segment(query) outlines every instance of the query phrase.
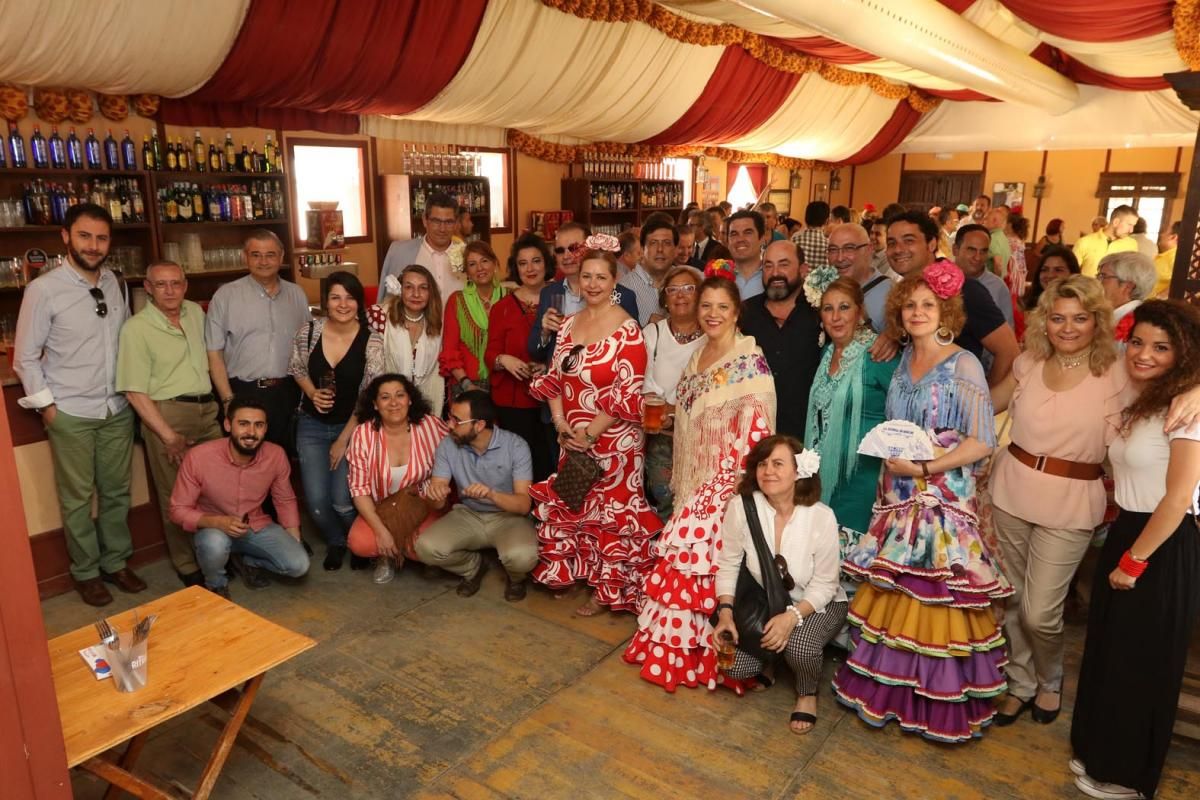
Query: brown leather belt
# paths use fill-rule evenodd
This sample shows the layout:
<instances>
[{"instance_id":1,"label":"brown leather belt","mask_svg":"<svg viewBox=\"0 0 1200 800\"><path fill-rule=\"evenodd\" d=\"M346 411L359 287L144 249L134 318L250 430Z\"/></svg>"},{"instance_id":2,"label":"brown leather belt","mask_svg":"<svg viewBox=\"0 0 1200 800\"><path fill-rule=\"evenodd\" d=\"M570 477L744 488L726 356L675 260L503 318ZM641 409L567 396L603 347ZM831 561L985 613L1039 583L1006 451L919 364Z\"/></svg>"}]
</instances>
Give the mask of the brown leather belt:
<instances>
[{"instance_id":1,"label":"brown leather belt","mask_svg":"<svg viewBox=\"0 0 1200 800\"><path fill-rule=\"evenodd\" d=\"M1103 465L1099 463L1076 462L1047 456L1036 456L1024 450L1014 443L1010 443L1007 450L1021 463L1033 469L1055 476L1079 480L1095 480L1101 478L1103 474Z\"/></svg>"}]
</instances>

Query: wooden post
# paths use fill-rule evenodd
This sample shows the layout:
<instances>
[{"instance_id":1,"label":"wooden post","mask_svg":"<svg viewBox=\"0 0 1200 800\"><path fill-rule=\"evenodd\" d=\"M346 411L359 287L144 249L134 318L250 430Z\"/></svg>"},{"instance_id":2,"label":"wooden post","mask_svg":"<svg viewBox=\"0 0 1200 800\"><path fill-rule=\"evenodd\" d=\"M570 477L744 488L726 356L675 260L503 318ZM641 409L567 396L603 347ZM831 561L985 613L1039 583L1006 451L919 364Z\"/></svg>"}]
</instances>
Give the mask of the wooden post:
<instances>
[{"instance_id":1,"label":"wooden post","mask_svg":"<svg viewBox=\"0 0 1200 800\"><path fill-rule=\"evenodd\" d=\"M1200 251L1196 250L1200 242L1200 238L1197 234L1200 227L1200 130L1198 130L1196 147L1194 151L1186 192L1177 252L1169 288L1169 297L1186 299L1191 302L1200 301ZM1200 112L1200 72L1176 72L1164 76L1174 89L1182 102L1190 109Z\"/></svg>"}]
</instances>

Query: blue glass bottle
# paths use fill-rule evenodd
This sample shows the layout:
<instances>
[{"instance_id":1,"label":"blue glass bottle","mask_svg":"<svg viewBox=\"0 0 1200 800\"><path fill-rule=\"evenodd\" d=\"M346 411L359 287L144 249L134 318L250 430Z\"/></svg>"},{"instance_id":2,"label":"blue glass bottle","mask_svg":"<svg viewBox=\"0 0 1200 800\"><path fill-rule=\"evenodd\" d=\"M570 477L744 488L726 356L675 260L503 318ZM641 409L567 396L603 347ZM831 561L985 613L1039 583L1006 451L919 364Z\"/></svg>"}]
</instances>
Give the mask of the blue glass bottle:
<instances>
[{"instance_id":1,"label":"blue glass bottle","mask_svg":"<svg viewBox=\"0 0 1200 800\"><path fill-rule=\"evenodd\" d=\"M120 170L119 150L118 144L113 135L111 127L103 143L103 147L105 163L106 168L110 170Z\"/></svg>"},{"instance_id":2,"label":"blue glass bottle","mask_svg":"<svg viewBox=\"0 0 1200 800\"><path fill-rule=\"evenodd\" d=\"M93 170L98 170L102 168L100 142L96 139L93 129L89 128L87 137L84 143L84 152L86 167Z\"/></svg>"},{"instance_id":3,"label":"blue glass bottle","mask_svg":"<svg viewBox=\"0 0 1200 800\"><path fill-rule=\"evenodd\" d=\"M83 168L84 164L82 144L76 134L74 127L71 127L68 138L66 142L66 152L67 164L69 168L77 170Z\"/></svg>"},{"instance_id":4,"label":"blue glass bottle","mask_svg":"<svg viewBox=\"0 0 1200 800\"><path fill-rule=\"evenodd\" d=\"M66 146L55 125L52 128L52 134L48 141L49 159L51 168L56 169L65 169L67 165L66 150Z\"/></svg>"},{"instance_id":5,"label":"blue glass bottle","mask_svg":"<svg viewBox=\"0 0 1200 800\"><path fill-rule=\"evenodd\" d=\"M124 138L121 142L121 152L123 164L125 170L137 170L136 153L135 146L128 129L126 129Z\"/></svg>"},{"instance_id":6,"label":"blue glass bottle","mask_svg":"<svg viewBox=\"0 0 1200 800\"><path fill-rule=\"evenodd\" d=\"M35 125L33 135L30 142L31 153L34 168L39 169L46 169L49 165L49 159L48 146L46 140L40 131L40 126Z\"/></svg>"},{"instance_id":7,"label":"blue glass bottle","mask_svg":"<svg viewBox=\"0 0 1200 800\"><path fill-rule=\"evenodd\" d=\"M8 139L9 151L11 158L13 168L26 168L27 164L24 140L15 124L10 123L10 131Z\"/></svg>"}]
</instances>

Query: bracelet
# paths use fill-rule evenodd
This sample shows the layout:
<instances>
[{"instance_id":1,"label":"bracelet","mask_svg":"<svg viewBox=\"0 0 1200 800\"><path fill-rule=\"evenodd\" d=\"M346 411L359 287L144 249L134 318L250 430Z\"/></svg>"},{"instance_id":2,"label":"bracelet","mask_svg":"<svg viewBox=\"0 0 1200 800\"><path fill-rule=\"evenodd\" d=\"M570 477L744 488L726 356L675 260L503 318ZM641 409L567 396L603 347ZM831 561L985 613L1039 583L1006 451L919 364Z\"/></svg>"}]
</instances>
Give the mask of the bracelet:
<instances>
[{"instance_id":1,"label":"bracelet","mask_svg":"<svg viewBox=\"0 0 1200 800\"><path fill-rule=\"evenodd\" d=\"M728 608L732 612L734 608L733 604L729 603L719 603L717 607L718 614L722 609Z\"/></svg>"},{"instance_id":2,"label":"bracelet","mask_svg":"<svg viewBox=\"0 0 1200 800\"><path fill-rule=\"evenodd\" d=\"M927 480L930 476L928 469L928 461L921 461L920 464L922 475Z\"/></svg>"},{"instance_id":3,"label":"bracelet","mask_svg":"<svg viewBox=\"0 0 1200 800\"><path fill-rule=\"evenodd\" d=\"M598 441L598 437L590 434L585 427L583 434L585 438L589 445L594 445Z\"/></svg>"},{"instance_id":4,"label":"bracelet","mask_svg":"<svg viewBox=\"0 0 1200 800\"><path fill-rule=\"evenodd\" d=\"M494 362L494 370L499 371L504 369L501 360L504 354L499 354L496 358Z\"/></svg>"},{"instance_id":5,"label":"bracelet","mask_svg":"<svg viewBox=\"0 0 1200 800\"><path fill-rule=\"evenodd\" d=\"M1135 579L1141 576L1144 572L1148 565L1148 561L1144 560L1140 561L1133 557L1130 550L1126 550L1122 555L1118 565L1118 569L1130 577Z\"/></svg>"},{"instance_id":6,"label":"bracelet","mask_svg":"<svg viewBox=\"0 0 1200 800\"><path fill-rule=\"evenodd\" d=\"M796 606L793 604L788 606L788 610L794 615L797 621L796 627L802 626L804 622L804 617Z\"/></svg>"}]
</instances>

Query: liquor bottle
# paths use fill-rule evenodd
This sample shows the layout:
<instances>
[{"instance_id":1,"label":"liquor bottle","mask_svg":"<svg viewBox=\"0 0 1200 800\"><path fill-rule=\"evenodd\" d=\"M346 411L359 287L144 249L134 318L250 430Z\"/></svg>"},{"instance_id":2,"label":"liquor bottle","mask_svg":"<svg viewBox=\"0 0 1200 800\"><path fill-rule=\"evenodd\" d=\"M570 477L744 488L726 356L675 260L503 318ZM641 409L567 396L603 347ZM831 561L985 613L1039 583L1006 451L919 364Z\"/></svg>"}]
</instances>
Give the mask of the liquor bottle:
<instances>
[{"instance_id":1,"label":"liquor bottle","mask_svg":"<svg viewBox=\"0 0 1200 800\"><path fill-rule=\"evenodd\" d=\"M10 122L9 126L10 130L8 138L8 147L13 168L23 168L27 167L26 155L24 141L20 134L16 124Z\"/></svg>"},{"instance_id":2,"label":"liquor bottle","mask_svg":"<svg viewBox=\"0 0 1200 800\"><path fill-rule=\"evenodd\" d=\"M147 134L143 136L142 155L144 168L149 171L156 170L157 166L154 158L154 154Z\"/></svg>"},{"instance_id":3,"label":"liquor bottle","mask_svg":"<svg viewBox=\"0 0 1200 800\"><path fill-rule=\"evenodd\" d=\"M82 144L78 138L72 125L66 143L66 152L67 164L70 169L82 169L84 166L83 149Z\"/></svg>"},{"instance_id":4,"label":"liquor bottle","mask_svg":"<svg viewBox=\"0 0 1200 800\"><path fill-rule=\"evenodd\" d=\"M202 137L198 128L194 133L192 152L193 169L198 172L205 172L207 167L208 160Z\"/></svg>"},{"instance_id":5,"label":"liquor bottle","mask_svg":"<svg viewBox=\"0 0 1200 800\"><path fill-rule=\"evenodd\" d=\"M7 148L5 147L3 142L0 142L0 168L7 168Z\"/></svg>"},{"instance_id":6,"label":"liquor bottle","mask_svg":"<svg viewBox=\"0 0 1200 800\"><path fill-rule=\"evenodd\" d=\"M49 164L49 159L47 143L40 131L40 127L35 124L33 136L30 141L30 147L34 169L46 169Z\"/></svg>"},{"instance_id":7,"label":"liquor bottle","mask_svg":"<svg viewBox=\"0 0 1200 800\"><path fill-rule=\"evenodd\" d=\"M109 183L106 191L107 207L111 216L116 223L123 222L122 204L115 183Z\"/></svg>"},{"instance_id":8,"label":"liquor bottle","mask_svg":"<svg viewBox=\"0 0 1200 800\"><path fill-rule=\"evenodd\" d=\"M103 143L103 148L105 164L106 168L110 170L116 170L120 169L119 154L119 149L118 144L113 135L110 127Z\"/></svg>"},{"instance_id":9,"label":"liquor bottle","mask_svg":"<svg viewBox=\"0 0 1200 800\"><path fill-rule=\"evenodd\" d=\"M249 163L252 171L258 173L263 172L264 169L260 154L258 152L256 146L252 146L249 158Z\"/></svg>"},{"instance_id":10,"label":"liquor bottle","mask_svg":"<svg viewBox=\"0 0 1200 800\"><path fill-rule=\"evenodd\" d=\"M189 172L192 170L191 157L191 150L183 145L182 137L176 137L176 150L178 166L179 170L183 172Z\"/></svg>"},{"instance_id":11,"label":"liquor bottle","mask_svg":"<svg viewBox=\"0 0 1200 800\"><path fill-rule=\"evenodd\" d=\"M55 125L52 128L52 134L48 141L48 151L50 167L54 169L62 169L66 168L66 152L65 145Z\"/></svg>"},{"instance_id":12,"label":"liquor bottle","mask_svg":"<svg viewBox=\"0 0 1200 800\"><path fill-rule=\"evenodd\" d=\"M168 138L166 149L166 161L165 168L169 171L177 171L179 167L177 155L174 143Z\"/></svg>"},{"instance_id":13,"label":"liquor bottle","mask_svg":"<svg viewBox=\"0 0 1200 800\"><path fill-rule=\"evenodd\" d=\"M249 173L253 171L253 165L251 161L250 154L245 141L244 140L240 152L237 156L237 171Z\"/></svg>"},{"instance_id":14,"label":"liquor bottle","mask_svg":"<svg viewBox=\"0 0 1200 800\"><path fill-rule=\"evenodd\" d=\"M208 149L208 164L210 172L218 172L222 171L222 160L220 151L216 147L214 142L210 137Z\"/></svg>"},{"instance_id":15,"label":"liquor bottle","mask_svg":"<svg viewBox=\"0 0 1200 800\"><path fill-rule=\"evenodd\" d=\"M263 171L269 173L275 171L275 147L272 138L272 134L267 133L265 139L264 149L263 153L264 165Z\"/></svg>"},{"instance_id":16,"label":"liquor bottle","mask_svg":"<svg viewBox=\"0 0 1200 800\"><path fill-rule=\"evenodd\" d=\"M236 171L236 152L231 132L227 131L225 137L224 147L225 171Z\"/></svg>"},{"instance_id":17,"label":"liquor bottle","mask_svg":"<svg viewBox=\"0 0 1200 800\"><path fill-rule=\"evenodd\" d=\"M130 131L126 129L125 134L120 144L122 160L124 169L128 171L133 171L137 169L135 144L131 137Z\"/></svg>"},{"instance_id":18,"label":"liquor bottle","mask_svg":"<svg viewBox=\"0 0 1200 800\"><path fill-rule=\"evenodd\" d=\"M144 198L140 190L136 181L130 180L130 194L132 217L133 222L141 223L146 222Z\"/></svg>"},{"instance_id":19,"label":"liquor bottle","mask_svg":"<svg viewBox=\"0 0 1200 800\"><path fill-rule=\"evenodd\" d=\"M160 190L164 195L164 217L169 222L179 222L179 211L177 202L174 191L168 187Z\"/></svg>"},{"instance_id":20,"label":"liquor bottle","mask_svg":"<svg viewBox=\"0 0 1200 800\"><path fill-rule=\"evenodd\" d=\"M194 206L192 200L190 189L190 185L185 183L174 183L174 196L179 217L181 222L192 222Z\"/></svg>"},{"instance_id":21,"label":"liquor bottle","mask_svg":"<svg viewBox=\"0 0 1200 800\"><path fill-rule=\"evenodd\" d=\"M164 169L163 150L158 137L158 132L156 128L151 131L151 149L154 157L155 169Z\"/></svg>"},{"instance_id":22,"label":"liquor bottle","mask_svg":"<svg viewBox=\"0 0 1200 800\"><path fill-rule=\"evenodd\" d=\"M101 149L99 140L96 139L93 128L89 128L87 137L84 142L84 156L86 167L93 170L98 170L102 168L101 163Z\"/></svg>"},{"instance_id":23,"label":"liquor bottle","mask_svg":"<svg viewBox=\"0 0 1200 800\"><path fill-rule=\"evenodd\" d=\"M122 179L117 181L116 193L119 201L119 205L121 214L119 218L114 217L114 221L118 219L124 223L129 223L133 221L132 206L132 200L128 191L126 181Z\"/></svg>"},{"instance_id":24,"label":"liquor bottle","mask_svg":"<svg viewBox=\"0 0 1200 800\"><path fill-rule=\"evenodd\" d=\"M283 173L283 165L282 148L276 146L274 156L275 172Z\"/></svg>"},{"instance_id":25,"label":"liquor bottle","mask_svg":"<svg viewBox=\"0 0 1200 800\"><path fill-rule=\"evenodd\" d=\"M204 199L198 184L192 182L191 187L191 197L193 209L193 221L203 221L204 217L205 206Z\"/></svg>"}]
</instances>

